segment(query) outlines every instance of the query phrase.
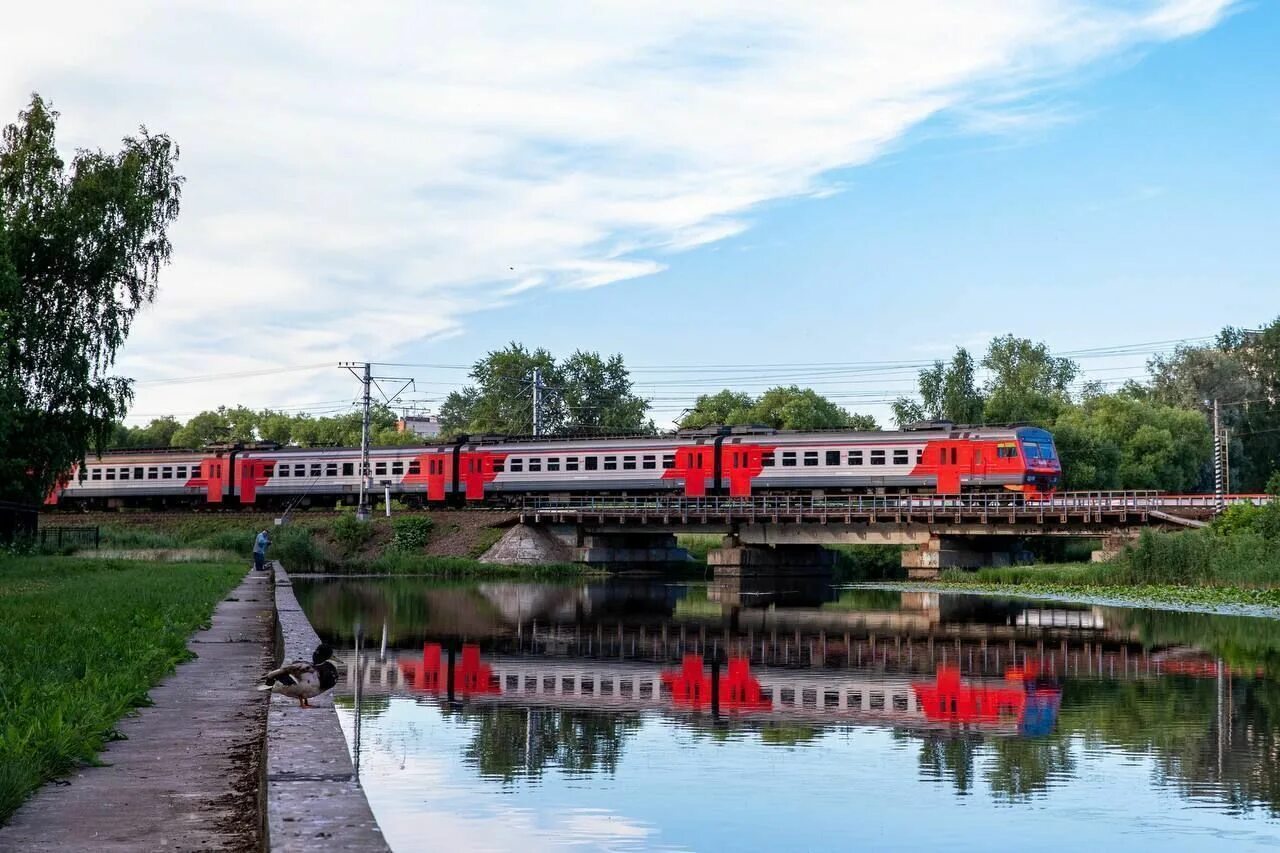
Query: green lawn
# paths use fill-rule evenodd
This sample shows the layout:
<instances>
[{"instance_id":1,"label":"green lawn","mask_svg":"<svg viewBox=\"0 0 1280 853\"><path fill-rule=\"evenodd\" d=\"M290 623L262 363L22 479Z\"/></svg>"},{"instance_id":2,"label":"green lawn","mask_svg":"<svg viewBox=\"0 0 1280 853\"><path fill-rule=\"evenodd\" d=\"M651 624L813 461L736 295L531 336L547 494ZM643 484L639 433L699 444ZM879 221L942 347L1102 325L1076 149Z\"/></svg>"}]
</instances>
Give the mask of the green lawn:
<instances>
[{"instance_id":1,"label":"green lawn","mask_svg":"<svg viewBox=\"0 0 1280 853\"><path fill-rule=\"evenodd\" d=\"M244 565L195 563L175 564L70 558L0 558L0 824L42 783L66 772L80 762L90 762L112 734L114 724L131 709L147 704L147 691L187 657L186 639L207 622L214 608L244 576Z\"/></svg>"}]
</instances>

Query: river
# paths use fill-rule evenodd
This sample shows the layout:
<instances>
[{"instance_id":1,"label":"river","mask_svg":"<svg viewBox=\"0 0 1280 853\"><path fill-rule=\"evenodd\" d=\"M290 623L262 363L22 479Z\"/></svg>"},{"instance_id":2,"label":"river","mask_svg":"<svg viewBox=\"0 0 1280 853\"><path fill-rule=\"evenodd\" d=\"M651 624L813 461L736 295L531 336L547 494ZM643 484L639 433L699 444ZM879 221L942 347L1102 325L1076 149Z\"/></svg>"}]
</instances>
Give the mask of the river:
<instances>
[{"instance_id":1,"label":"river","mask_svg":"<svg viewBox=\"0 0 1280 853\"><path fill-rule=\"evenodd\" d=\"M435 581L422 579L294 580L298 597L315 627L348 665L335 701L371 806L393 850L911 850L1248 850L1280 845L1280 624L1278 620L971 595L839 587L818 579L763 578L709 582L618 577L570 584Z\"/></svg>"}]
</instances>

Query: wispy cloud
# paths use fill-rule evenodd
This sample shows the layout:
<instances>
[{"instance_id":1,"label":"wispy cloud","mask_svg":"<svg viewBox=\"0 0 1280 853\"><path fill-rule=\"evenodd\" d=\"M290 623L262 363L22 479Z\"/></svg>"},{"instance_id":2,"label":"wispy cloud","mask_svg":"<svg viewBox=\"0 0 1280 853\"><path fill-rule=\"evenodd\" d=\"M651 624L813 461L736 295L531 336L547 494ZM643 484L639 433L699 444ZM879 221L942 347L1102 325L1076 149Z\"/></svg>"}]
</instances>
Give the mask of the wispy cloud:
<instances>
[{"instance_id":1,"label":"wispy cloud","mask_svg":"<svg viewBox=\"0 0 1280 853\"><path fill-rule=\"evenodd\" d=\"M388 353L420 339L457 334L469 313L548 288L594 288L659 272L680 251L743 232L761 202L834 192L829 172L875 160L925 119L950 111L975 129L1004 132L1070 115L1029 105L1025 98L1101 61L1144 46L1201 32L1222 19L1230 0L1102 0L803 2L452 4L380 3L147 4L122 0L109 4L49 2L9 12L0 39L0 103L15 109L34 88L63 110L63 145L106 145L141 121L180 140L188 182L174 265L164 274L159 302L139 321L122 367L147 378ZM159 393L140 388L139 410L250 396L261 402L300 392L285 380L255 384L253 395L237 395L237 386Z\"/></svg>"}]
</instances>

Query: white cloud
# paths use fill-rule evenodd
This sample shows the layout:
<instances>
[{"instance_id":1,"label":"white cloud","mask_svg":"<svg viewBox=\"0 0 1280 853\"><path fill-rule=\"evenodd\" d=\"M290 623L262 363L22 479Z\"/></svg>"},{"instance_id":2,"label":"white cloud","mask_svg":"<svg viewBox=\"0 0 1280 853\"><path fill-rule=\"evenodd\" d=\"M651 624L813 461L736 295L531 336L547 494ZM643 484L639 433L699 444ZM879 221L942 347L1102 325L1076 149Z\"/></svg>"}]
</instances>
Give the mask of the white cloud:
<instances>
[{"instance_id":1,"label":"white cloud","mask_svg":"<svg viewBox=\"0 0 1280 853\"><path fill-rule=\"evenodd\" d=\"M1026 98L1097 62L1148 44L1198 33L1220 21L1231 0L1008 0L837 2L438 4L398 3L98 4L53 1L9 12L0 39L0 103L15 107L37 89L62 110L62 145L108 145L142 121L181 143L187 184L173 267L163 274L159 303L141 318L120 367L142 378L390 354L418 338L458 334L467 314L547 288L591 288L657 273L681 250L727 238L749 227L752 206L785 197L821 197L835 190L830 171L869 162L926 119L950 111L966 126L1003 132L1067 114L1028 104ZM314 387L256 381L218 386L139 386L138 411L199 408L204 403L317 399Z\"/></svg>"}]
</instances>

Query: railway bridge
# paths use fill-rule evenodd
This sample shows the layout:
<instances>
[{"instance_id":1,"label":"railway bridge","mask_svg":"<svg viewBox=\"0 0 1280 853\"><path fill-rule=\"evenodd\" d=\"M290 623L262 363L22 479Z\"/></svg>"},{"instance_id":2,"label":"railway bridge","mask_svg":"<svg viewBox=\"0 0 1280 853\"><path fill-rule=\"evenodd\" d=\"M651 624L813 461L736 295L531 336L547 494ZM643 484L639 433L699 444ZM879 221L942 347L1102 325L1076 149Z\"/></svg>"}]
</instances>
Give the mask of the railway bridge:
<instances>
[{"instance_id":1,"label":"railway bridge","mask_svg":"<svg viewBox=\"0 0 1280 853\"><path fill-rule=\"evenodd\" d=\"M1009 493L946 496L911 494L720 497L547 497L526 499L518 514L521 528L509 535L529 537L535 551L538 539L572 549L573 560L590 563L667 562L687 558L677 546L676 534L709 534L723 537L721 546L708 554L708 563L729 573L829 567L832 556L826 546L864 544L909 546L902 558L912 577L933 578L940 569L1006 565L1016 560L1022 541L1032 537L1064 537L1102 540L1096 559L1115 553L1146 528L1177 529L1204 527L1225 505L1271 501L1265 495L1168 495L1150 491L1068 492L1037 499Z\"/></svg>"}]
</instances>

